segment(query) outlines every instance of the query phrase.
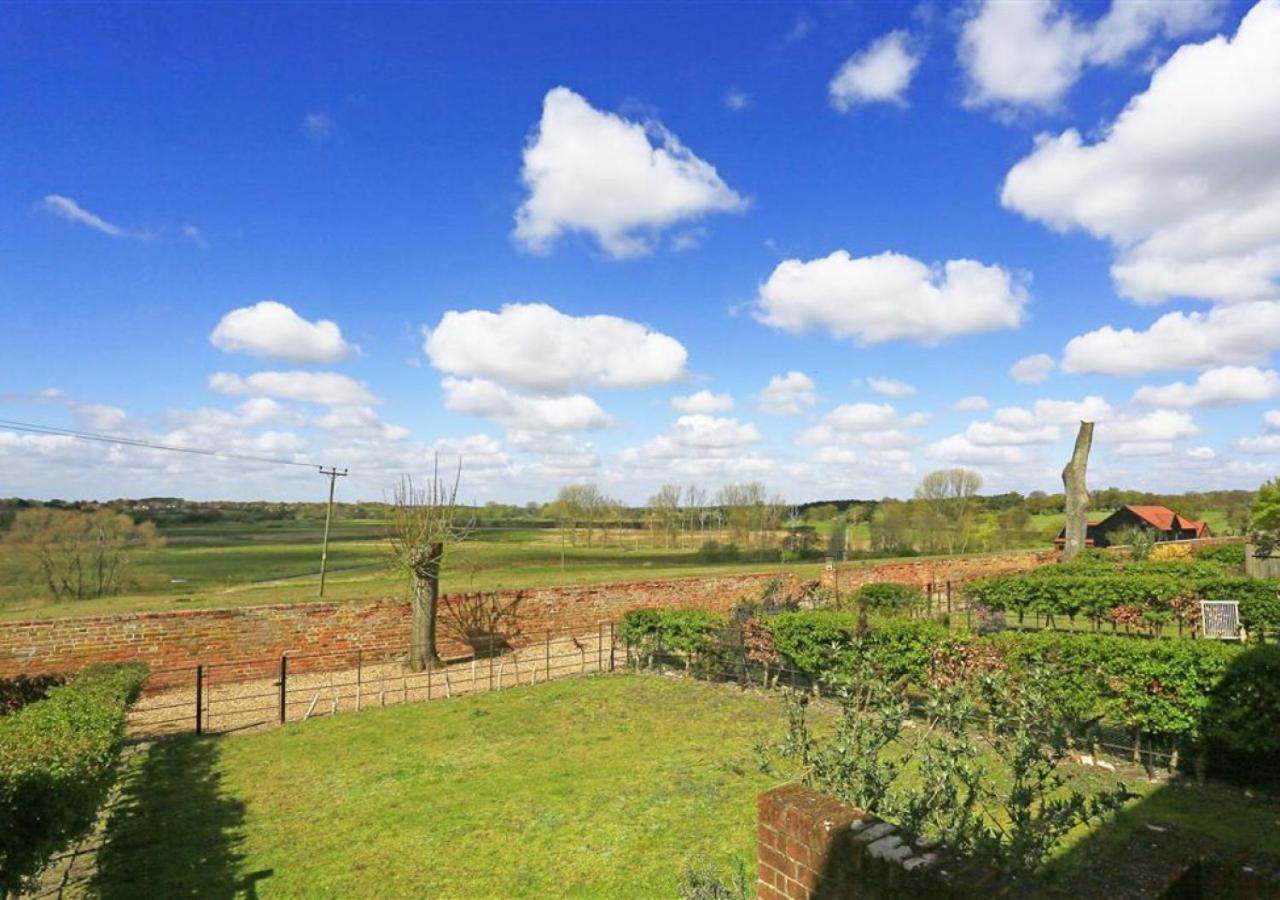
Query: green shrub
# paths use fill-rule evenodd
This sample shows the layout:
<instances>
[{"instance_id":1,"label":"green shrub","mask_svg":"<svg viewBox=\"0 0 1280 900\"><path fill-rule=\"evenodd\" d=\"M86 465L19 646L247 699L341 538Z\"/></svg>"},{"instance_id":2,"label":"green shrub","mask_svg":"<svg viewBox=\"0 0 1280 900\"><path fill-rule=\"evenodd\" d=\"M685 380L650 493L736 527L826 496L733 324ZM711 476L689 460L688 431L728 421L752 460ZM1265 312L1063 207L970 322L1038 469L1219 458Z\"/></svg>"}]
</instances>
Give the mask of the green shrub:
<instances>
[{"instance_id":1,"label":"green shrub","mask_svg":"<svg viewBox=\"0 0 1280 900\"><path fill-rule=\"evenodd\" d=\"M1269 580L1224 576L1218 563L1192 563L1199 577L1178 577L1153 567L1188 566L1184 563L1146 563L1141 574L1092 575L1049 573L1030 576L1002 576L969 582L965 589L973 602L992 609L1005 610L1021 615L1032 613L1048 616L1082 616L1094 620L1106 619L1117 608L1131 608L1144 614L1148 623L1167 621L1176 615L1193 612L1198 600L1234 600L1240 603L1241 623L1252 632L1262 628L1272 634L1280 629L1280 586Z\"/></svg>"},{"instance_id":2,"label":"green shrub","mask_svg":"<svg viewBox=\"0 0 1280 900\"><path fill-rule=\"evenodd\" d=\"M1209 545L1198 548L1195 553L1195 558L1199 560L1213 562L1241 573L1245 567L1246 545L1242 543L1234 544L1223 544Z\"/></svg>"},{"instance_id":3,"label":"green shrub","mask_svg":"<svg viewBox=\"0 0 1280 900\"><path fill-rule=\"evenodd\" d=\"M1280 777L1280 647L1266 646L1247 649L1234 657L1224 675L1214 688L1204 721L1204 736L1216 768L1232 774L1266 772Z\"/></svg>"},{"instance_id":4,"label":"green shrub","mask_svg":"<svg viewBox=\"0 0 1280 900\"><path fill-rule=\"evenodd\" d=\"M660 649L664 653L673 653L690 658L712 648L716 630L724 625L723 618L705 610L689 608L667 608L659 609L645 608L630 611L623 616L622 637L639 657L651 656Z\"/></svg>"},{"instance_id":5,"label":"green shrub","mask_svg":"<svg viewBox=\"0 0 1280 900\"><path fill-rule=\"evenodd\" d=\"M138 697L148 673L142 665L93 666L65 685L51 689L46 697L0 720L0 893L16 893L25 881L38 873L52 855L89 828L113 778L124 734L126 709Z\"/></svg>"},{"instance_id":6,"label":"green shrub","mask_svg":"<svg viewBox=\"0 0 1280 900\"><path fill-rule=\"evenodd\" d=\"M817 610L785 613L765 621L773 634L776 649L791 667L808 676L841 683L866 662L879 676L895 681L905 678L922 682L927 671L930 649L947 638L948 629L939 623L926 620L889 619L877 622L863 634L859 634L858 616L854 613Z\"/></svg>"},{"instance_id":7,"label":"green shrub","mask_svg":"<svg viewBox=\"0 0 1280 900\"><path fill-rule=\"evenodd\" d=\"M631 646L641 646L658 634L663 611L655 608L641 608L630 610L623 615L621 631L623 639Z\"/></svg>"},{"instance_id":8,"label":"green shrub","mask_svg":"<svg viewBox=\"0 0 1280 900\"><path fill-rule=\"evenodd\" d=\"M864 605L870 609L887 611L902 612L923 608L926 604L925 594L919 588L910 585L888 582L864 584L854 594L856 602Z\"/></svg>"}]
</instances>

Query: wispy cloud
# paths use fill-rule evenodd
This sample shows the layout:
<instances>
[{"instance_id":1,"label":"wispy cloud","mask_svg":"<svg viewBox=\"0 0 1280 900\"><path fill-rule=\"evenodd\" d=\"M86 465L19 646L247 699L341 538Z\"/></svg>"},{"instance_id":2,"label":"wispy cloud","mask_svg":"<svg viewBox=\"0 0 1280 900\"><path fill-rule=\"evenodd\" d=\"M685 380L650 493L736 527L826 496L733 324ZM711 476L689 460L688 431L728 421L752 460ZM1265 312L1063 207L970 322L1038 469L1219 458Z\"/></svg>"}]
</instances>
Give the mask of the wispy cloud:
<instances>
[{"instance_id":1,"label":"wispy cloud","mask_svg":"<svg viewBox=\"0 0 1280 900\"><path fill-rule=\"evenodd\" d=\"M333 136L334 128L334 121L328 114L317 112L307 113L303 120L303 128L308 137L316 141L321 142L328 140Z\"/></svg>"},{"instance_id":2,"label":"wispy cloud","mask_svg":"<svg viewBox=\"0 0 1280 900\"><path fill-rule=\"evenodd\" d=\"M109 221L79 205L76 201L63 195L48 194L35 206L39 211L65 220L69 222L86 226L101 233L115 238L128 239L149 239L155 235L150 232L127 229Z\"/></svg>"}]
</instances>

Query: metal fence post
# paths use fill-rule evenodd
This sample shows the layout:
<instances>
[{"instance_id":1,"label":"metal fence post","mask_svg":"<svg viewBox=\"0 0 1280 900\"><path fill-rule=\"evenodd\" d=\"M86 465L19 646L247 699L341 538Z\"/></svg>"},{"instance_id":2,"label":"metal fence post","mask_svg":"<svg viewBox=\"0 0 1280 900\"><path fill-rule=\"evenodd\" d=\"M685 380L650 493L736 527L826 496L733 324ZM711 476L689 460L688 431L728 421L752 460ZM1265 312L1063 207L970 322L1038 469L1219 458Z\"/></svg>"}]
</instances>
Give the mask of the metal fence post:
<instances>
[{"instance_id":1,"label":"metal fence post","mask_svg":"<svg viewBox=\"0 0 1280 900\"><path fill-rule=\"evenodd\" d=\"M195 730L197 735L203 734L203 665L197 665L196 670L196 705Z\"/></svg>"},{"instance_id":2,"label":"metal fence post","mask_svg":"<svg viewBox=\"0 0 1280 900\"><path fill-rule=\"evenodd\" d=\"M287 668L287 656L282 654L280 661L279 700L279 722L283 725L286 721Z\"/></svg>"},{"instance_id":3,"label":"metal fence post","mask_svg":"<svg viewBox=\"0 0 1280 900\"><path fill-rule=\"evenodd\" d=\"M356 697L356 711L361 711L362 707L362 649L357 649L357 680L356 684L357 688Z\"/></svg>"},{"instance_id":4,"label":"metal fence post","mask_svg":"<svg viewBox=\"0 0 1280 900\"><path fill-rule=\"evenodd\" d=\"M615 668L615 653L614 630L614 624L611 620L609 623L609 671L613 672Z\"/></svg>"},{"instance_id":5,"label":"metal fence post","mask_svg":"<svg viewBox=\"0 0 1280 900\"><path fill-rule=\"evenodd\" d=\"M489 680L488 678L490 692L494 691L494 666L495 644L495 637L491 629L489 635Z\"/></svg>"}]
</instances>

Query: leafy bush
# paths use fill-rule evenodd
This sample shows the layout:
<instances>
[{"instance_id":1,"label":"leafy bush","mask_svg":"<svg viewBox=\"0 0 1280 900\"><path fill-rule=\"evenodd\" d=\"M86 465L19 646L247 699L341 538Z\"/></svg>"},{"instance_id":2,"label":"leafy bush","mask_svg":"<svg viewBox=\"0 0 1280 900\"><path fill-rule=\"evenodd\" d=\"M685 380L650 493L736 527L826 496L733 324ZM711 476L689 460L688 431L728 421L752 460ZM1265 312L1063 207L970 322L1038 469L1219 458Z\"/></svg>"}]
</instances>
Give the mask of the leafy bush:
<instances>
[{"instance_id":1,"label":"leafy bush","mask_svg":"<svg viewBox=\"0 0 1280 900\"><path fill-rule=\"evenodd\" d=\"M1268 772L1280 774L1280 648L1268 647L1248 649L1233 658L1229 667L1213 690L1202 728L1211 758L1226 772Z\"/></svg>"},{"instance_id":2,"label":"leafy bush","mask_svg":"<svg viewBox=\"0 0 1280 900\"><path fill-rule=\"evenodd\" d=\"M630 611L623 616L622 635L638 657L651 657L658 651L683 655L688 662L693 657L712 648L716 629L724 625L721 617L705 610L689 608L669 608L659 609L645 608Z\"/></svg>"},{"instance_id":3,"label":"leafy bush","mask_svg":"<svg viewBox=\"0 0 1280 900\"><path fill-rule=\"evenodd\" d=\"M733 543L721 543L715 540L708 540L703 542L698 551L698 557L702 560L712 562L738 561L743 556L739 547Z\"/></svg>"},{"instance_id":4,"label":"leafy bush","mask_svg":"<svg viewBox=\"0 0 1280 900\"><path fill-rule=\"evenodd\" d=\"M886 582L865 584L855 592L855 601L871 609L902 612L923 608L926 604L925 594L918 588L910 585Z\"/></svg>"},{"instance_id":5,"label":"leafy bush","mask_svg":"<svg viewBox=\"0 0 1280 900\"><path fill-rule=\"evenodd\" d=\"M1280 630L1280 586L1269 580L1223 576L1217 563L1148 563L1141 574L1088 575L1051 573L1028 576L1000 576L971 582L965 587L971 602L993 609L1006 610L1021 615L1032 613L1048 616L1082 616L1095 621L1107 619L1156 623L1178 615L1190 621L1198 615L1198 600L1238 600L1242 624L1252 632L1262 628L1269 632ZM1204 576L1208 569L1195 568L1200 577L1177 577L1150 567L1158 566L1212 566L1220 573Z\"/></svg>"},{"instance_id":6,"label":"leafy bush","mask_svg":"<svg viewBox=\"0 0 1280 900\"><path fill-rule=\"evenodd\" d=\"M1238 573L1244 571L1246 551L1246 545L1241 543L1221 544L1203 546L1197 549L1195 558L1202 561L1214 562Z\"/></svg>"},{"instance_id":7,"label":"leafy bush","mask_svg":"<svg viewBox=\"0 0 1280 900\"><path fill-rule=\"evenodd\" d=\"M93 666L65 685L51 689L47 697L0 720L0 893L16 893L26 880L37 874L53 854L89 828L113 778L124 734L126 709L138 697L148 673L142 665Z\"/></svg>"},{"instance_id":8,"label":"leafy bush","mask_svg":"<svg viewBox=\"0 0 1280 900\"><path fill-rule=\"evenodd\" d=\"M839 683L847 682L853 673L865 665L870 667L877 675L895 681L905 678L922 682L927 669L930 649L948 636L948 629L939 623L923 620L888 619L860 632L859 616L850 612L818 610L782 614L766 621L773 634L776 649L791 667L811 677Z\"/></svg>"}]
</instances>

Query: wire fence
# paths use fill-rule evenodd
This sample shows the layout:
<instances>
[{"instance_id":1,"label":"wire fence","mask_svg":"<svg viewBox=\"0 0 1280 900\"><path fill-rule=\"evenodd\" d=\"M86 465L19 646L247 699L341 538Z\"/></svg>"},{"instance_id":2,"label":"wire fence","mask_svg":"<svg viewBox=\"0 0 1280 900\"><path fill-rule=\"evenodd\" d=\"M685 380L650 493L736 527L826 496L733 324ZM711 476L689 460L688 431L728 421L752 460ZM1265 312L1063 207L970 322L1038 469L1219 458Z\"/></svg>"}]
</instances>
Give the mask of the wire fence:
<instances>
[{"instance_id":1,"label":"wire fence","mask_svg":"<svg viewBox=\"0 0 1280 900\"><path fill-rule=\"evenodd\" d=\"M408 670L405 651L356 649L326 653L298 653L153 671L153 680L164 686L144 696L129 713L129 733L136 738L149 738L183 733L212 734L259 729L340 713L489 692L566 677L613 671L623 650L615 644L616 625L606 621L588 628L502 638L493 634L473 655L417 672Z\"/></svg>"}]
</instances>

